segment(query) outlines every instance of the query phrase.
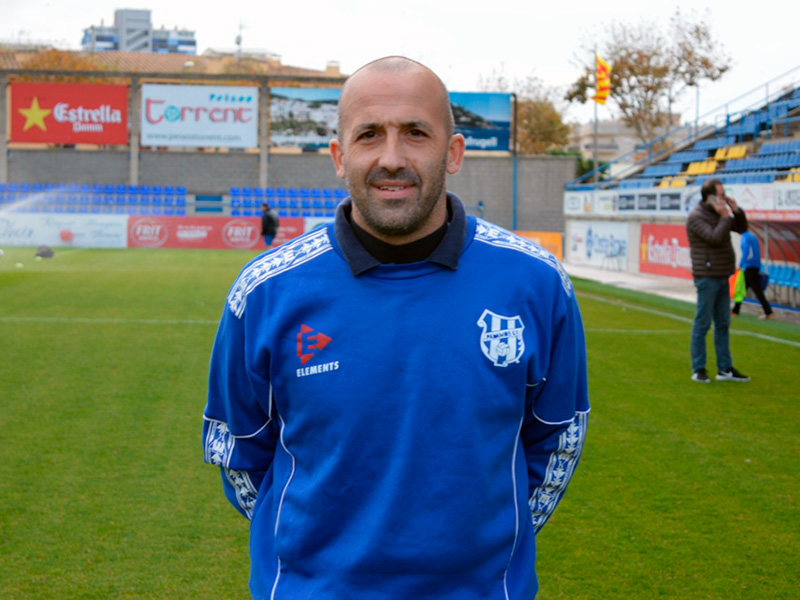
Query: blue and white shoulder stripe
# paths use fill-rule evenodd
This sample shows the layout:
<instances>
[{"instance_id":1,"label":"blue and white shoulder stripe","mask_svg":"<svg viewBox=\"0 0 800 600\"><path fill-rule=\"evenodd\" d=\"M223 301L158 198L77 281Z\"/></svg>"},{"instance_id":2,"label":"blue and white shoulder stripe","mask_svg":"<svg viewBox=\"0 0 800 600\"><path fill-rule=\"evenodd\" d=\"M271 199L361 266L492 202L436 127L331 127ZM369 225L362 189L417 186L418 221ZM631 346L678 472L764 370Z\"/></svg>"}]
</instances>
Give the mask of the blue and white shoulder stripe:
<instances>
[{"instance_id":1,"label":"blue and white shoulder stripe","mask_svg":"<svg viewBox=\"0 0 800 600\"><path fill-rule=\"evenodd\" d=\"M232 313L239 319L242 315L245 308L247 297L253 290L267 280L302 265L331 250L332 246L327 228L320 228L280 246L274 251L266 254L253 262L244 269L232 287L227 298L228 305Z\"/></svg>"},{"instance_id":2,"label":"blue and white shoulder stripe","mask_svg":"<svg viewBox=\"0 0 800 600\"><path fill-rule=\"evenodd\" d=\"M559 261L553 254L531 241L493 224L478 218L474 240L483 243L520 252L542 261L557 271L566 294L571 297L573 291L573 287L568 275Z\"/></svg>"}]
</instances>

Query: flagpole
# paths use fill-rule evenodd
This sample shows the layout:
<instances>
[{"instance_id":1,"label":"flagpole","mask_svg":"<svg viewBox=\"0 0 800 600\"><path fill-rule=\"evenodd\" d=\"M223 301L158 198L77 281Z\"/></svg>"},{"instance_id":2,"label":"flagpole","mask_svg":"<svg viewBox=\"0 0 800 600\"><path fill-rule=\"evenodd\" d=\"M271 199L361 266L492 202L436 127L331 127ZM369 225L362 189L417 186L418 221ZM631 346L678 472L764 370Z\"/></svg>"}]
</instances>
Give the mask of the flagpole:
<instances>
[{"instance_id":1,"label":"flagpole","mask_svg":"<svg viewBox=\"0 0 800 600\"><path fill-rule=\"evenodd\" d=\"M593 155L594 182L597 183L599 178L598 167L598 117L597 102L594 100L594 132ZM597 64L597 49L595 48L594 56L593 58L595 66L595 90L597 90L598 83Z\"/></svg>"}]
</instances>

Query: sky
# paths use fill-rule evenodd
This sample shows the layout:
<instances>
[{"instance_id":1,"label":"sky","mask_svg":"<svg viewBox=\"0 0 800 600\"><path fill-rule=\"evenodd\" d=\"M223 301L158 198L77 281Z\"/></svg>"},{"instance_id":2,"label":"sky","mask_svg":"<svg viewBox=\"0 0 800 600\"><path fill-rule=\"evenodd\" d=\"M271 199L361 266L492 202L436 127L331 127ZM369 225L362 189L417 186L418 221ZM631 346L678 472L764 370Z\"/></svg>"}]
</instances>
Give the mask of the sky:
<instances>
[{"instance_id":1,"label":"sky","mask_svg":"<svg viewBox=\"0 0 800 600\"><path fill-rule=\"evenodd\" d=\"M310 0L279 2L240 0L213 4L191 0L171 0L167 2L112 0L83 0L79 6L62 0L3 0L0 6L0 43L14 41L51 42L64 49L79 49L84 28L102 23L113 25L115 9L150 9L153 26L194 30L199 54L208 48L234 50L237 35L242 34L242 49L265 51L279 55L283 64L323 71L329 61L339 62L342 73L349 74L368 61L387 55L403 55L426 64L438 74L452 92L483 91L479 84L498 72L511 82L536 77L560 96L593 56L586 49L602 43L609 25L614 22L637 25L644 21L666 26L676 10L706 20L732 62L732 70L716 83L705 82L699 90L700 117L743 95L738 104L754 102L766 93L764 84L771 81L769 92L786 83L800 84L800 50L797 45L799 8L781 0L762 0L745 5L719 0L683 4L658 0L633 3L627 0L541 2L452 0L407 0L397 3L362 0ZM589 122L593 119L594 103L562 105L567 121ZM695 120L698 96L690 89L677 104L684 122ZM617 114L612 103L597 108L599 119L614 118Z\"/></svg>"}]
</instances>

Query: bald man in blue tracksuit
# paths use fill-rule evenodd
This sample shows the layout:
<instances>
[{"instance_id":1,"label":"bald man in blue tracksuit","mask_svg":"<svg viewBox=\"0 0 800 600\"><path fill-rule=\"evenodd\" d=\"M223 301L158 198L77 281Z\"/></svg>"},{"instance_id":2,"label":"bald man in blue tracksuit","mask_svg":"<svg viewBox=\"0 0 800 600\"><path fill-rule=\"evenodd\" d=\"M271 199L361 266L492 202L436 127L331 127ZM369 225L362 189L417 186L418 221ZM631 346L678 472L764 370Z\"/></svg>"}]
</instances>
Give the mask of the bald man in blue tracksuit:
<instances>
[{"instance_id":1,"label":"bald man in blue tracksuit","mask_svg":"<svg viewBox=\"0 0 800 600\"><path fill-rule=\"evenodd\" d=\"M589 409L585 343L581 319L572 284L557 260L542 248L484 220L467 215L459 198L444 189L444 175L456 172L463 158L464 138L453 132L446 91L434 74L414 61L393 57L368 64L349 79L341 95L339 139L331 145L335 169L346 180L352 197L339 206L334 223L310 232L251 261L230 289L212 353L203 433L205 462L219 466L227 499L250 521L251 593L254 598L287 599L531 600L538 590L535 537L561 499L582 453Z\"/></svg>"}]
</instances>

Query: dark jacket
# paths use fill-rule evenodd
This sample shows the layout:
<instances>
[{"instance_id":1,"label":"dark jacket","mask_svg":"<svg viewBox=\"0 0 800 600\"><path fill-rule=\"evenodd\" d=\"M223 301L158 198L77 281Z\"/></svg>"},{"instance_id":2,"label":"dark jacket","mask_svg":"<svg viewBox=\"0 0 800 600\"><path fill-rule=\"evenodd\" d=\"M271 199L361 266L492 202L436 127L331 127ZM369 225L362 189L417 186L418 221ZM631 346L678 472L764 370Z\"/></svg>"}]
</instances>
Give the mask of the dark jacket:
<instances>
[{"instance_id":1,"label":"dark jacket","mask_svg":"<svg viewBox=\"0 0 800 600\"><path fill-rule=\"evenodd\" d=\"M728 277L735 272L735 254L731 241L730 230L742 233L747 230L747 219L744 211L740 208L730 217L721 217L709 202L701 201L689 214L686 225L689 243L693 277Z\"/></svg>"},{"instance_id":2,"label":"dark jacket","mask_svg":"<svg viewBox=\"0 0 800 600\"><path fill-rule=\"evenodd\" d=\"M269 235L274 236L277 232L279 224L279 218L276 212L270 207L263 211L261 222L262 235Z\"/></svg>"}]
</instances>

